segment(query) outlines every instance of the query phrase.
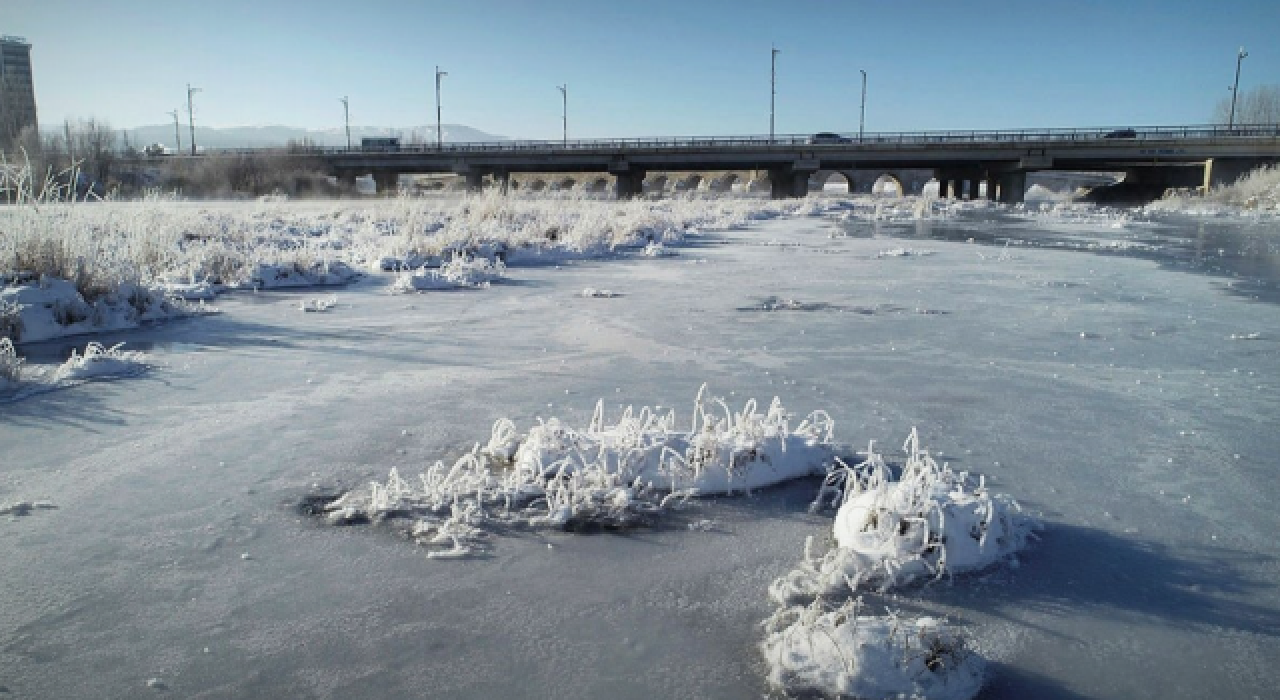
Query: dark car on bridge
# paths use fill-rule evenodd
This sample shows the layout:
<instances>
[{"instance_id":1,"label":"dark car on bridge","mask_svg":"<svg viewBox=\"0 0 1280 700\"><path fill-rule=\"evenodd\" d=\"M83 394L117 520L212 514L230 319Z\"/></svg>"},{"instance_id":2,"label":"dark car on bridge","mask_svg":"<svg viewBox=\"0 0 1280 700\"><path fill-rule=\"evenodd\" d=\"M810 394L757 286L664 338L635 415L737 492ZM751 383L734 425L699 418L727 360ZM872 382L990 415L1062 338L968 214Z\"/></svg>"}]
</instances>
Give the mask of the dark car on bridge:
<instances>
[{"instance_id":1,"label":"dark car on bridge","mask_svg":"<svg viewBox=\"0 0 1280 700\"><path fill-rule=\"evenodd\" d=\"M1104 135L1103 138L1112 139L1130 139L1137 138L1137 134L1135 130L1131 128L1127 128L1125 129L1120 129L1109 132Z\"/></svg>"},{"instance_id":2,"label":"dark car on bridge","mask_svg":"<svg viewBox=\"0 0 1280 700\"><path fill-rule=\"evenodd\" d=\"M808 140L808 144L848 144L853 142L852 138L844 137L834 132L820 132L812 135Z\"/></svg>"}]
</instances>

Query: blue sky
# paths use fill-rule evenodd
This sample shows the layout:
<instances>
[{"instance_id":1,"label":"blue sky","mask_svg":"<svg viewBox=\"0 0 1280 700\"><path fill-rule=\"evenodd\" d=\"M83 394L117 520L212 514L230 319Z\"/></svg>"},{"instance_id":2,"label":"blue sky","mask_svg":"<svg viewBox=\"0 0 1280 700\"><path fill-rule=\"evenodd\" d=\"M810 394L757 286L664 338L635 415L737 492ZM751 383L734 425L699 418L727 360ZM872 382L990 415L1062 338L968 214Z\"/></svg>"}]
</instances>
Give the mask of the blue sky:
<instances>
[{"instance_id":1,"label":"blue sky","mask_svg":"<svg viewBox=\"0 0 1280 700\"><path fill-rule=\"evenodd\" d=\"M867 131L1205 123L1233 79L1237 47L1247 47L1240 89L1280 82L1280 1L1208 2L981 1L854 2L738 1L491 0L415 2L116 0L108 2L57 0L0 0L0 34L25 36L32 44L37 98L42 124L95 115L120 128L167 122L167 111L185 106L186 83L197 85L196 122L203 125L283 124L315 128L342 126L341 96L350 96L352 124L404 127L434 122L434 65L448 71L443 92L444 120L513 138L560 137L560 84L568 82L571 138L768 133L770 43L778 46L777 132L857 131L861 68L868 72Z\"/></svg>"}]
</instances>

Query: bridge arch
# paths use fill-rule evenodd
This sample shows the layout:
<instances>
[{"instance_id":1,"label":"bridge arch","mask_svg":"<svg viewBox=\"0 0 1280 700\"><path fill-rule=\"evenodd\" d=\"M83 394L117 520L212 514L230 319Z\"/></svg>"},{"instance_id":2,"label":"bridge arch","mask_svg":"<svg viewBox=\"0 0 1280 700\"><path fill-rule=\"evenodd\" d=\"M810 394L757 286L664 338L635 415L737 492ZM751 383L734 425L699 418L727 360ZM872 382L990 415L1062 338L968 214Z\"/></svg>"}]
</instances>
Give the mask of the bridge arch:
<instances>
[{"instance_id":1,"label":"bridge arch","mask_svg":"<svg viewBox=\"0 0 1280 700\"><path fill-rule=\"evenodd\" d=\"M696 190L701 185L703 178L700 174L694 173L683 178L677 179L673 189L677 192Z\"/></svg>"},{"instance_id":2,"label":"bridge arch","mask_svg":"<svg viewBox=\"0 0 1280 700\"><path fill-rule=\"evenodd\" d=\"M722 193L731 191L733 187L742 178L736 173L732 172L728 172L712 179L708 183L707 187L710 191Z\"/></svg>"},{"instance_id":3,"label":"bridge arch","mask_svg":"<svg viewBox=\"0 0 1280 700\"><path fill-rule=\"evenodd\" d=\"M809 182L811 191L838 193L857 193L857 180L855 174L851 171L821 170L816 172Z\"/></svg>"},{"instance_id":4,"label":"bridge arch","mask_svg":"<svg viewBox=\"0 0 1280 700\"><path fill-rule=\"evenodd\" d=\"M645 191L660 193L665 192L668 186L670 178L666 175L657 175L646 179L644 185Z\"/></svg>"},{"instance_id":5,"label":"bridge arch","mask_svg":"<svg viewBox=\"0 0 1280 700\"><path fill-rule=\"evenodd\" d=\"M563 177L553 181L551 185L551 190L562 191L570 190L577 184L575 179L572 177Z\"/></svg>"},{"instance_id":6,"label":"bridge arch","mask_svg":"<svg viewBox=\"0 0 1280 700\"><path fill-rule=\"evenodd\" d=\"M877 177L872 186L872 194L877 195L902 197L909 192L903 182L895 172L884 172Z\"/></svg>"},{"instance_id":7,"label":"bridge arch","mask_svg":"<svg viewBox=\"0 0 1280 700\"><path fill-rule=\"evenodd\" d=\"M604 177L598 177L584 183L583 189L588 192L596 193L607 191L609 183L608 179Z\"/></svg>"}]
</instances>

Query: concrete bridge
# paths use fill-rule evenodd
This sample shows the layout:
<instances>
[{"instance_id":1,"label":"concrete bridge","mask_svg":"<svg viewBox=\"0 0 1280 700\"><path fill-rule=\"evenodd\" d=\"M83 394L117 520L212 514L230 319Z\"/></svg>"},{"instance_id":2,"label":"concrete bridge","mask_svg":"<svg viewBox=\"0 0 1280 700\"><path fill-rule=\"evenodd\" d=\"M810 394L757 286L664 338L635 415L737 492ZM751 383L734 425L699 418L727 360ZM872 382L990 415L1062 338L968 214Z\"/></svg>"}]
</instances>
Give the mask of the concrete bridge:
<instances>
[{"instance_id":1,"label":"concrete bridge","mask_svg":"<svg viewBox=\"0 0 1280 700\"><path fill-rule=\"evenodd\" d=\"M612 187L618 197L640 196L648 189L700 186L705 179L733 185L750 172L759 187L762 178L775 198L805 196L812 179L839 173L855 191L869 189L866 182L884 178L895 181L904 193L916 193L925 183L903 173L927 169L939 183L940 197L976 196L985 189L985 197L1019 203L1025 194L1027 173L1055 170L1125 172L1126 182L1155 186L1206 187L1228 183L1257 166L1280 161L1280 125L1231 127L1213 126L882 133L819 138L804 136L589 140L585 141L514 141L414 146L392 151L323 148L313 151L339 179L353 182L357 176L372 175L380 190L396 187L400 175L449 173L459 176L474 191L489 181L504 187L552 188L589 182L591 187Z\"/></svg>"}]
</instances>

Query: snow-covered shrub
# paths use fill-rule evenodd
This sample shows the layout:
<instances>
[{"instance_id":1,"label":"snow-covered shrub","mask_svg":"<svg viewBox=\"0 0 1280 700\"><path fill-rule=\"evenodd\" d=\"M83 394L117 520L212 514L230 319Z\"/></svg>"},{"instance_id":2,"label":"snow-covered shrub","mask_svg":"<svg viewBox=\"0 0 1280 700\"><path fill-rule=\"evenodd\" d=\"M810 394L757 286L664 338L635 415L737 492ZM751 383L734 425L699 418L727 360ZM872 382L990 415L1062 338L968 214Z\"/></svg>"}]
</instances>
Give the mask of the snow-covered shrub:
<instances>
[{"instance_id":1,"label":"snow-covered shrub","mask_svg":"<svg viewBox=\"0 0 1280 700\"><path fill-rule=\"evenodd\" d=\"M984 663L981 658L966 647L964 636L941 620L925 617L911 619L892 614L884 616L863 615L861 599L853 599L830 611L825 610L821 599L806 607L781 608L765 623L766 637L761 646L770 670L768 678L772 685L789 694L875 699L888 698L918 698L932 700L969 700L982 687Z\"/></svg>"},{"instance_id":2,"label":"snow-covered shrub","mask_svg":"<svg viewBox=\"0 0 1280 700\"><path fill-rule=\"evenodd\" d=\"M908 458L897 479L881 454L869 447L867 459L855 467L833 470L814 504L819 509L830 499L838 506L833 532L836 546L820 556L815 556L812 538L806 542L805 557L800 567L771 584L770 595L780 602L872 586L883 590L925 579L982 569L1010 557L1024 547L1038 525L1034 519L1022 514L1018 504L1005 496L990 493L983 480L938 464L920 444L914 428L903 446Z\"/></svg>"},{"instance_id":3,"label":"snow-covered shrub","mask_svg":"<svg viewBox=\"0 0 1280 700\"><path fill-rule=\"evenodd\" d=\"M732 493L762 487L800 476L824 473L832 451L830 418L819 410L793 428L790 417L775 398L766 413L757 413L754 399L734 414L722 400L706 398L706 386L699 391L689 432L678 430L674 410L663 414L649 408L626 408L616 423L606 424L601 402L586 429L573 429L554 417L533 427L522 439L511 420L497 420L486 448L477 447L450 466L438 461L415 480L405 479L394 468L386 481L348 492L319 509L331 523L340 524L413 517L438 532L444 521L466 515L465 524L472 527L488 522L569 529L584 527L624 527L645 524L658 514L695 495Z\"/></svg>"},{"instance_id":4,"label":"snow-covered shrub","mask_svg":"<svg viewBox=\"0 0 1280 700\"><path fill-rule=\"evenodd\" d=\"M126 376L140 373L148 368L146 354L139 352L122 350L123 342L107 348L96 342L90 342L82 355L73 349L71 357L53 373L53 379L59 382L97 378Z\"/></svg>"}]
</instances>

